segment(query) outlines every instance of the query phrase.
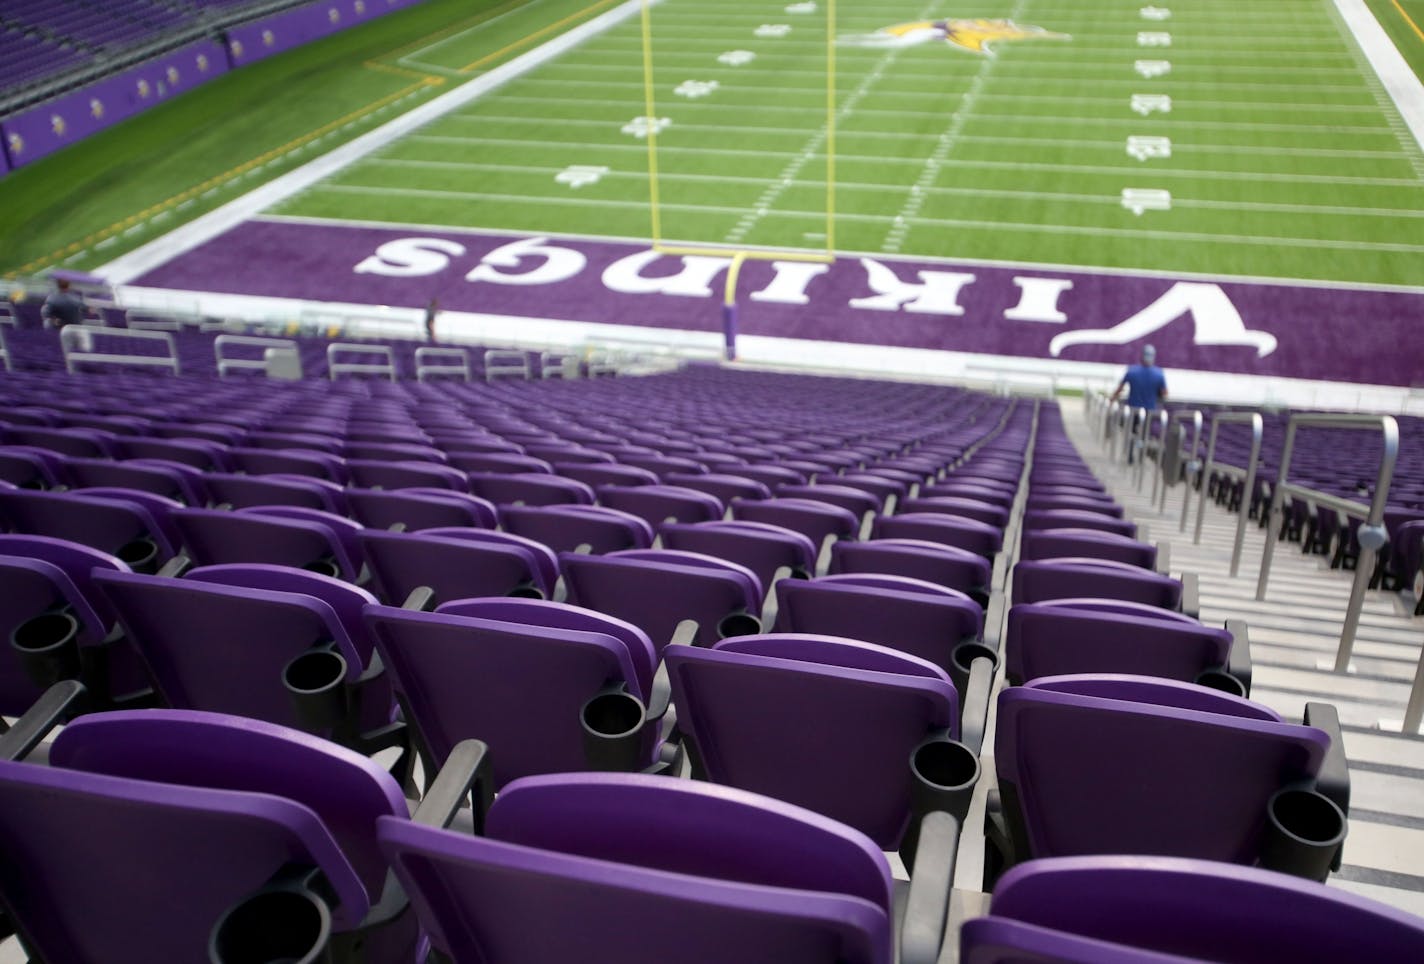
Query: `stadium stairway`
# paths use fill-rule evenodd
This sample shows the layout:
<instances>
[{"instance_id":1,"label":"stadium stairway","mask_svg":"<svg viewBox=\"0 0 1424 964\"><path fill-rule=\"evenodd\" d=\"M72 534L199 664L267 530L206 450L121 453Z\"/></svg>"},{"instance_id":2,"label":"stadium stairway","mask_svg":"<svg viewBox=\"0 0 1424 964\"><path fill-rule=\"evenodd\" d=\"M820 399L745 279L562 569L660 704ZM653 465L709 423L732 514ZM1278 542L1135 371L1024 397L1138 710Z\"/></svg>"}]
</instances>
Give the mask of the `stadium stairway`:
<instances>
[{"instance_id":1,"label":"stadium stairway","mask_svg":"<svg viewBox=\"0 0 1424 964\"><path fill-rule=\"evenodd\" d=\"M1228 575L1236 517L1209 502L1200 545L1191 543L1197 505L1193 504L1187 530L1180 533L1183 487L1170 488L1163 511L1152 498L1150 477L1138 491L1135 472L1109 456L1077 405L1064 405L1065 427L1081 454L1133 521L1149 526L1152 541L1171 543L1172 569L1199 573L1202 621L1219 626L1229 617L1245 619L1249 625L1254 672L1251 696L1290 719L1299 719L1307 700L1324 700L1337 706L1343 728L1353 790L1343 868L1329 882L1419 914L1424 912L1424 738L1380 731L1378 720L1402 718L1424 637L1424 621L1405 616L1395 594L1371 591L1366 597L1349 676L1332 672L1352 574L1327 568L1325 557L1300 554L1298 545L1284 542L1275 552L1265 601L1256 601L1255 593L1265 533L1253 523L1248 525L1238 576Z\"/></svg>"}]
</instances>

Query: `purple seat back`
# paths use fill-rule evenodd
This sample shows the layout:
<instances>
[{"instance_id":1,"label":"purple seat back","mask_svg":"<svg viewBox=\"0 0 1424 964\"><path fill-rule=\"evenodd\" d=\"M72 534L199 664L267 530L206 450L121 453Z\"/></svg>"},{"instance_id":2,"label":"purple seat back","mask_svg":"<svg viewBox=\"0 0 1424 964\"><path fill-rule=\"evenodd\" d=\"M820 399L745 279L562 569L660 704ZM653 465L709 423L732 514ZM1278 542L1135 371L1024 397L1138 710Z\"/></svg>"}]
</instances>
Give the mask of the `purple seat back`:
<instances>
[{"instance_id":1,"label":"purple seat back","mask_svg":"<svg viewBox=\"0 0 1424 964\"><path fill-rule=\"evenodd\" d=\"M872 534L872 539L916 539L964 549L992 559L1002 546L1002 530L988 523L958 515L934 513L906 513L875 518Z\"/></svg>"},{"instance_id":2,"label":"purple seat back","mask_svg":"<svg viewBox=\"0 0 1424 964\"><path fill-rule=\"evenodd\" d=\"M1115 533L1135 539L1137 530L1134 523L1104 515L1099 512L1071 509L1048 509L1040 510L1026 509L1023 524L1024 531L1040 529L1085 528Z\"/></svg>"},{"instance_id":3,"label":"purple seat back","mask_svg":"<svg viewBox=\"0 0 1424 964\"><path fill-rule=\"evenodd\" d=\"M804 534L819 548L831 535L841 539L853 539L859 534L860 520L849 510L823 502L807 499L779 497L761 501L739 501L732 504L733 519L773 524Z\"/></svg>"},{"instance_id":4,"label":"purple seat back","mask_svg":"<svg viewBox=\"0 0 1424 964\"><path fill-rule=\"evenodd\" d=\"M595 501L594 492L590 486L571 478L533 473L498 474L473 472L469 476L469 488L473 493L498 505L519 504L535 506L544 505L575 504L592 505Z\"/></svg>"},{"instance_id":5,"label":"purple seat back","mask_svg":"<svg viewBox=\"0 0 1424 964\"><path fill-rule=\"evenodd\" d=\"M342 540L328 525L311 521L278 517L264 513L240 512L200 509L181 509L172 513L171 517L182 535L186 553L196 563L203 566L233 563L263 563L301 568L327 560L347 578L354 579L359 569L357 562L350 557Z\"/></svg>"},{"instance_id":6,"label":"purple seat back","mask_svg":"<svg viewBox=\"0 0 1424 964\"><path fill-rule=\"evenodd\" d=\"M966 481L959 481L951 480L922 488L919 495L923 498L960 498L999 506L1007 510L1013 504L1015 497L1014 491L986 483Z\"/></svg>"},{"instance_id":7,"label":"purple seat back","mask_svg":"<svg viewBox=\"0 0 1424 964\"><path fill-rule=\"evenodd\" d=\"M344 502L342 491L336 484L326 480L299 476L259 475L240 475L209 472L202 477L212 503L239 509L255 506L274 505L285 505L329 511L336 511Z\"/></svg>"},{"instance_id":8,"label":"purple seat back","mask_svg":"<svg viewBox=\"0 0 1424 964\"><path fill-rule=\"evenodd\" d=\"M173 556L175 548L165 535L164 529L145 506L137 500L145 493L134 493L132 500L77 494L7 490L0 492L0 521L20 532L57 538L80 543L114 555L126 561L137 560L140 555L156 556L152 560L160 564Z\"/></svg>"},{"instance_id":9,"label":"purple seat back","mask_svg":"<svg viewBox=\"0 0 1424 964\"><path fill-rule=\"evenodd\" d=\"M468 473L530 473L553 474L553 467L547 460L527 455L503 452L493 453L464 452L452 454L450 458L450 464Z\"/></svg>"},{"instance_id":10,"label":"purple seat back","mask_svg":"<svg viewBox=\"0 0 1424 964\"><path fill-rule=\"evenodd\" d=\"M595 556L627 549L650 547L654 537L652 527L643 519L632 514L601 506L571 505L548 506L505 506L500 514L506 531L537 541L557 553L574 551L585 544Z\"/></svg>"},{"instance_id":11,"label":"purple seat back","mask_svg":"<svg viewBox=\"0 0 1424 964\"><path fill-rule=\"evenodd\" d=\"M1009 513L1007 509L999 505L983 502L969 497L949 496L936 496L906 499L899 508L903 513L932 514L943 514L972 519L1002 529L1007 525Z\"/></svg>"},{"instance_id":12,"label":"purple seat back","mask_svg":"<svg viewBox=\"0 0 1424 964\"><path fill-rule=\"evenodd\" d=\"M1053 493L1043 494L1036 492L1031 494L1027 503L1027 509L1031 511L1070 510L1094 513L1119 519L1123 518L1123 508L1114 502L1102 499L1084 498Z\"/></svg>"},{"instance_id":13,"label":"purple seat back","mask_svg":"<svg viewBox=\"0 0 1424 964\"><path fill-rule=\"evenodd\" d=\"M646 633L660 653L671 639L679 622L688 618L698 622L697 645L709 646L718 639L718 624L732 613L757 613L761 603L761 588L754 574L743 567L708 556L669 550L630 550L597 557L564 553L559 557L572 603L628 621Z\"/></svg>"},{"instance_id":14,"label":"purple seat back","mask_svg":"<svg viewBox=\"0 0 1424 964\"><path fill-rule=\"evenodd\" d=\"M907 539L879 539L865 542L837 542L832 548L830 570L832 574L859 573L875 573L902 576L936 584L968 594L986 594L991 580L992 568L984 557L971 551L921 540Z\"/></svg>"},{"instance_id":15,"label":"purple seat back","mask_svg":"<svg viewBox=\"0 0 1424 964\"><path fill-rule=\"evenodd\" d=\"M205 501L204 477L187 466L155 460L133 460L122 462L99 459L70 459L66 464L65 469L75 488L82 490L97 488L110 488L138 490L192 505L203 505Z\"/></svg>"},{"instance_id":16,"label":"purple seat back","mask_svg":"<svg viewBox=\"0 0 1424 964\"><path fill-rule=\"evenodd\" d=\"M392 672L397 690L438 767L459 741L475 738L488 744L496 786L525 775L588 769L580 714L584 704L610 683L637 681L637 670L624 641L608 634L462 616L449 612L425 613L391 607L371 607L365 615L386 667Z\"/></svg>"},{"instance_id":17,"label":"purple seat back","mask_svg":"<svg viewBox=\"0 0 1424 964\"><path fill-rule=\"evenodd\" d=\"M102 961L118 964L206 960L209 934L219 917L233 904L257 890L287 864L317 866L340 901L332 920L337 929L349 929L364 916L369 904L363 885L317 816L303 805L268 795L175 786L23 763L0 762L0 846L7 858L0 863L0 892L38 954L51 961ZM143 873L123 872L141 866Z\"/></svg>"},{"instance_id":18,"label":"purple seat back","mask_svg":"<svg viewBox=\"0 0 1424 964\"><path fill-rule=\"evenodd\" d=\"M437 946L457 960L473 960L495 948L506 959L534 961L577 960L600 964L664 959L673 945L680 964L773 960L781 964L809 964L831 960L851 964L892 964L893 954L891 879L883 855L861 834L801 808L724 787L638 775L577 774L524 779L508 786L489 811L486 837L468 837L390 819L380 821L380 840ZM559 919L543 927L529 927L551 907L561 908Z\"/></svg>"},{"instance_id":19,"label":"purple seat back","mask_svg":"<svg viewBox=\"0 0 1424 964\"><path fill-rule=\"evenodd\" d=\"M486 500L464 493L445 489L409 488L390 491L352 488L344 492L354 518L368 528L388 529L397 524L403 525L406 531L418 531L436 528L465 526L480 528L494 528L497 524L497 514L494 506Z\"/></svg>"},{"instance_id":20,"label":"purple seat back","mask_svg":"<svg viewBox=\"0 0 1424 964\"><path fill-rule=\"evenodd\" d=\"M1062 528L1024 531L1021 542L1020 560L1038 560L1069 557L1109 559L1151 570L1156 566L1157 546L1124 536L1099 530Z\"/></svg>"},{"instance_id":21,"label":"purple seat back","mask_svg":"<svg viewBox=\"0 0 1424 964\"><path fill-rule=\"evenodd\" d=\"M744 566L755 574L763 587L770 587L777 571L788 566L796 578L807 578L816 569L817 547L804 534L770 524L736 520L696 523L665 523L660 528L663 543L668 549L688 551L720 558Z\"/></svg>"},{"instance_id":22,"label":"purple seat back","mask_svg":"<svg viewBox=\"0 0 1424 964\"><path fill-rule=\"evenodd\" d=\"M719 498L706 492L682 486L660 484L628 487L618 486L605 486L596 491L602 505L635 515L656 526L668 520L683 522L713 521L722 518L726 508Z\"/></svg>"},{"instance_id":23,"label":"purple seat back","mask_svg":"<svg viewBox=\"0 0 1424 964\"><path fill-rule=\"evenodd\" d=\"M1270 964L1290 960L1355 960L1402 964L1424 958L1424 918L1348 892L1271 871L1182 858L1105 856L1064 858L1027 862L1010 869L996 885L988 917L966 922L962 934L961 961L1064 960L1143 964L1171 960L1229 960L1238 964Z\"/></svg>"},{"instance_id":24,"label":"purple seat back","mask_svg":"<svg viewBox=\"0 0 1424 964\"><path fill-rule=\"evenodd\" d=\"M1250 864L1260 851L1268 798L1284 785L1315 776L1329 746L1329 736L1315 728L1288 724L1249 701L1186 683L1130 677L1051 677L1000 692L995 749L1001 792L1017 797L1031 857L1120 853L1183 856Z\"/></svg>"},{"instance_id":25,"label":"purple seat back","mask_svg":"<svg viewBox=\"0 0 1424 964\"><path fill-rule=\"evenodd\" d=\"M632 486L657 484L661 481L658 476L649 470L627 465L604 463L569 463L559 462L554 465L555 472L562 477L573 479L595 488L606 485Z\"/></svg>"},{"instance_id":26,"label":"purple seat back","mask_svg":"<svg viewBox=\"0 0 1424 964\"><path fill-rule=\"evenodd\" d=\"M843 486L832 483L819 482L814 485L781 485L776 488L777 497L810 500L840 507L852 513L858 518L881 509L883 501L879 496L861 489Z\"/></svg>"},{"instance_id":27,"label":"purple seat back","mask_svg":"<svg viewBox=\"0 0 1424 964\"><path fill-rule=\"evenodd\" d=\"M391 489L436 487L466 492L467 481L466 473L451 466L422 461L407 461L389 462L381 460L348 459L347 464L352 484L361 487Z\"/></svg>"},{"instance_id":28,"label":"purple seat back","mask_svg":"<svg viewBox=\"0 0 1424 964\"><path fill-rule=\"evenodd\" d=\"M280 450L261 448L241 448L235 447L228 450L227 457L234 471L255 475L280 474L324 479L340 483L345 482L349 475L344 459L330 452L300 449Z\"/></svg>"},{"instance_id":29,"label":"purple seat back","mask_svg":"<svg viewBox=\"0 0 1424 964\"><path fill-rule=\"evenodd\" d=\"M1013 600L1030 603L1069 598L1102 598L1137 602L1172 610L1178 609L1181 601L1182 585L1178 580L1125 563L1101 559L1068 557L1043 560L1020 561L1014 567L1012 578Z\"/></svg>"},{"instance_id":30,"label":"purple seat back","mask_svg":"<svg viewBox=\"0 0 1424 964\"><path fill-rule=\"evenodd\" d=\"M385 815L408 817L409 813L401 788L386 771L369 759L322 738L262 721L196 711L154 709L91 714L78 718L55 738L50 755L51 766L180 786L269 794L302 804L315 812L358 874L372 903L380 899L387 868L375 842L376 818Z\"/></svg>"},{"instance_id":31,"label":"purple seat back","mask_svg":"<svg viewBox=\"0 0 1424 964\"><path fill-rule=\"evenodd\" d=\"M1191 682L1204 670L1226 664L1233 639L1228 632L1191 621L1161 620L1135 613L1107 612L1062 606L1049 602L1018 604L1010 608L1005 641L1005 660L1008 679L1016 685L1039 677L1088 673L1123 673L1166 678Z\"/></svg>"},{"instance_id":32,"label":"purple seat back","mask_svg":"<svg viewBox=\"0 0 1424 964\"><path fill-rule=\"evenodd\" d=\"M346 681L355 682L365 665L335 611L323 601L306 595L115 572L95 574L96 583L113 606L127 634L144 659L164 700L172 707L237 714L296 728L301 725L282 684L282 670L290 660L320 644L332 642L347 664Z\"/></svg>"},{"instance_id":33,"label":"purple seat back","mask_svg":"<svg viewBox=\"0 0 1424 964\"><path fill-rule=\"evenodd\" d=\"M947 670L951 665L953 650L960 642L979 638L983 629L983 609L966 594L919 580L896 576L838 575L807 581L783 580L777 584L778 613L776 631L843 636L872 643L913 655Z\"/></svg>"},{"instance_id":34,"label":"purple seat back","mask_svg":"<svg viewBox=\"0 0 1424 964\"><path fill-rule=\"evenodd\" d=\"M536 559L526 547L510 543L482 543L463 538L432 535L430 531L415 533L398 533L364 529L359 535L368 564L382 597L389 603L400 604L417 588L427 587L434 591L437 602L486 596L502 596L537 585L540 573Z\"/></svg>"},{"instance_id":35,"label":"purple seat back","mask_svg":"<svg viewBox=\"0 0 1424 964\"><path fill-rule=\"evenodd\" d=\"M896 849L909 819L911 775L908 761L915 747L935 730L957 732L958 696L944 671L923 660L871 644L829 636L765 635L726 640L710 650L673 646L665 654L680 726L693 742L709 779L807 807L862 831L884 850Z\"/></svg>"}]
</instances>

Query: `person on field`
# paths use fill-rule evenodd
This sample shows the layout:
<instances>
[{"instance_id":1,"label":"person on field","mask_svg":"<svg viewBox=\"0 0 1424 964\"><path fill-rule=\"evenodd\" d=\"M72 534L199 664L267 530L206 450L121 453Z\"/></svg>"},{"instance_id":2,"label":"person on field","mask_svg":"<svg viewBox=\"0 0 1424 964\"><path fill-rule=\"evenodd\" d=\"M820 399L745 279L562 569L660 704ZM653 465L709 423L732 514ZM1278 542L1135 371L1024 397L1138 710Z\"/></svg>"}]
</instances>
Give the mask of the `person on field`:
<instances>
[{"instance_id":1,"label":"person on field","mask_svg":"<svg viewBox=\"0 0 1424 964\"><path fill-rule=\"evenodd\" d=\"M46 327L62 328L68 325L80 323L83 319L84 303L81 297L70 290L70 281L62 278L56 280L56 289L45 300L41 312Z\"/></svg>"},{"instance_id":2,"label":"person on field","mask_svg":"<svg viewBox=\"0 0 1424 964\"><path fill-rule=\"evenodd\" d=\"M1147 345L1142 349L1141 364L1129 366L1112 397L1115 403L1121 396L1125 388L1128 392L1127 403L1134 413L1131 431L1134 435L1141 427L1142 410L1151 413L1168 397L1164 372L1155 363L1156 355L1155 346ZM1135 444L1129 448L1129 464L1134 460Z\"/></svg>"}]
</instances>

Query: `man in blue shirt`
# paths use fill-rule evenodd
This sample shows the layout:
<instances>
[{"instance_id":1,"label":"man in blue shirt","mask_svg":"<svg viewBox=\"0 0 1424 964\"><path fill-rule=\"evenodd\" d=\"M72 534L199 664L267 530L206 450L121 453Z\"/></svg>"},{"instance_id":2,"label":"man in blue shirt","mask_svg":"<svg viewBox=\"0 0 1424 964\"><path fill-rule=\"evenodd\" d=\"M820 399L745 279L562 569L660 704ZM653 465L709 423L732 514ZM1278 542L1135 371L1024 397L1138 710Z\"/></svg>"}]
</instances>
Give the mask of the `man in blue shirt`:
<instances>
[{"instance_id":1,"label":"man in blue shirt","mask_svg":"<svg viewBox=\"0 0 1424 964\"><path fill-rule=\"evenodd\" d=\"M1125 386L1128 390L1128 406L1135 409L1142 408L1151 411L1157 408L1158 404L1166 399L1167 391L1164 372L1155 363L1155 348L1151 344L1143 347L1141 364L1129 366L1113 397L1114 402L1120 397Z\"/></svg>"},{"instance_id":2,"label":"man in blue shirt","mask_svg":"<svg viewBox=\"0 0 1424 964\"><path fill-rule=\"evenodd\" d=\"M1139 408L1150 412L1155 410L1160 402L1165 401L1167 392L1164 372L1155 365L1155 346L1147 345L1142 349L1141 364L1129 366L1113 396L1113 401L1117 401L1122 394L1124 387L1128 389L1127 405L1134 411L1131 431L1135 434L1141 426ZM1137 444L1133 441L1128 450L1128 463L1133 463Z\"/></svg>"}]
</instances>

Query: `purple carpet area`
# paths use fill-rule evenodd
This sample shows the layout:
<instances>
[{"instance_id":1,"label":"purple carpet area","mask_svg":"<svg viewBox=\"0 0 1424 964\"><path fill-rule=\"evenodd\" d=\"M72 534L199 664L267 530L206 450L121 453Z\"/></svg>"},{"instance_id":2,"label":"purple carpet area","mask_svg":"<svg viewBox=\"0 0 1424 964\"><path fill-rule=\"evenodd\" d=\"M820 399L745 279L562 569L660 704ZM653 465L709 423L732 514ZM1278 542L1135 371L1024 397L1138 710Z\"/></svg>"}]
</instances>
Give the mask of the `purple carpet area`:
<instances>
[{"instance_id":1,"label":"purple carpet area","mask_svg":"<svg viewBox=\"0 0 1424 964\"><path fill-rule=\"evenodd\" d=\"M1275 283L1191 280L1139 274L990 266L891 258L842 257L832 264L747 261L738 284L740 334L1038 358L1123 363L1148 341L1157 346L1159 362L1174 368L1406 386L1424 377L1424 343L1416 332L1424 314L1424 291L1389 291ZM258 220L246 222L133 281L144 287L418 308L437 296L442 310L717 332L729 258L658 255L642 244L592 239L545 238L460 231Z\"/></svg>"}]
</instances>

